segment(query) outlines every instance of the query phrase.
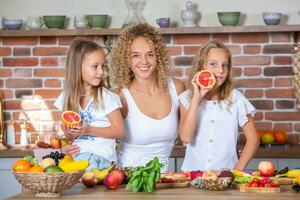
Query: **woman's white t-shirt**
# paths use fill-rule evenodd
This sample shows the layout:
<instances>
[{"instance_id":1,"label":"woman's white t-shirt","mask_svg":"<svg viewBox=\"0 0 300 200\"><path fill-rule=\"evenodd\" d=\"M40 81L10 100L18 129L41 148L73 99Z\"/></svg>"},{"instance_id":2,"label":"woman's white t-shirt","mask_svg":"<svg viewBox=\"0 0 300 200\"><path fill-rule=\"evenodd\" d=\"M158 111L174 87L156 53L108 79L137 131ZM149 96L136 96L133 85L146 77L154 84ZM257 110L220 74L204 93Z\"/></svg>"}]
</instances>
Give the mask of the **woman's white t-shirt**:
<instances>
[{"instance_id":1,"label":"woman's white t-shirt","mask_svg":"<svg viewBox=\"0 0 300 200\"><path fill-rule=\"evenodd\" d=\"M251 113L252 117L256 111L250 102L244 97L240 91L233 89L230 96L232 103L230 106L224 101L219 102L206 100L201 103L199 111L196 129L192 141L187 146L186 152L182 167L182 171L203 170L211 169L214 170L218 170L222 168L234 168L234 167L238 160L236 148L238 136L238 126L243 127L248 121L247 115ZM190 104L190 97L191 91L187 90L179 96L180 101L185 108L188 109Z\"/></svg>"},{"instance_id":2,"label":"woman's white t-shirt","mask_svg":"<svg viewBox=\"0 0 300 200\"><path fill-rule=\"evenodd\" d=\"M83 109L79 106L79 112L82 119L83 120L90 125L96 127L107 127L111 125L107 115L113 111L122 107L120 99L118 95L110 91L105 88L102 88L102 103L97 109L94 105L94 101L92 99L88 102L87 106ZM116 143L114 139L110 139L99 137L90 136L87 132L86 135L80 137L74 140L74 144L78 145L80 149L80 153L87 152L96 154L101 156L105 158L110 161L115 161L117 160L115 148ZM61 110L63 110L64 93L61 93L55 102L54 106Z\"/></svg>"},{"instance_id":3,"label":"woman's white t-shirt","mask_svg":"<svg viewBox=\"0 0 300 200\"><path fill-rule=\"evenodd\" d=\"M158 157L159 161L165 165L160 171L165 173L168 169L168 160L178 134L179 119L178 115L179 103L175 85L172 79L168 79L168 88L170 92L172 103L172 107L170 113L164 118L159 120L146 116L138 107L128 89L126 87L122 90L126 99L128 107L128 116L124 119L126 132L122 140L118 157L119 165L123 167L135 167L144 165L155 157Z\"/></svg>"}]
</instances>

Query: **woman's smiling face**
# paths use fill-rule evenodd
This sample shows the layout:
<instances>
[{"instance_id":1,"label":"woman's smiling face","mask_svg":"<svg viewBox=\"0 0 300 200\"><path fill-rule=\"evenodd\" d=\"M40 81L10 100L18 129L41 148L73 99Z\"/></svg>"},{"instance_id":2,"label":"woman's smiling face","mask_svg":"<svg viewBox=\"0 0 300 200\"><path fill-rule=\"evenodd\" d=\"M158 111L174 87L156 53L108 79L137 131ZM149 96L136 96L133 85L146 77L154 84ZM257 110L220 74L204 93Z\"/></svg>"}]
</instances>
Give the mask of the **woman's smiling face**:
<instances>
[{"instance_id":1,"label":"woman's smiling face","mask_svg":"<svg viewBox=\"0 0 300 200\"><path fill-rule=\"evenodd\" d=\"M157 63L157 59L155 53L154 48L151 42L147 41L148 40L144 37L138 37L133 40L131 47L130 54L130 67L136 77L144 78L148 78L154 75L154 73Z\"/></svg>"}]
</instances>

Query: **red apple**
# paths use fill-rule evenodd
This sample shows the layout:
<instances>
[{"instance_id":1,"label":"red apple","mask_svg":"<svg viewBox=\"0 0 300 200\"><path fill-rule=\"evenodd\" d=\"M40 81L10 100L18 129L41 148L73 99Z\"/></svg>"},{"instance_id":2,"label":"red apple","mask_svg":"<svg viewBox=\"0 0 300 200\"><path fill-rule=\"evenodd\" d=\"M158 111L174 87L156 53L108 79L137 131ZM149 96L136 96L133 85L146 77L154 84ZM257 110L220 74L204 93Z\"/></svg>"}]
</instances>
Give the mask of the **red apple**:
<instances>
[{"instance_id":1,"label":"red apple","mask_svg":"<svg viewBox=\"0 0 300 200\"><path fill-rule=\"evenodd\" d=\"M261 176L272 176L274 174L275 170L275 166L272 162L268 161L261 161L258 166L258 169Z\"/></svg>"},{"instance_id":2,"label":"red apple","mask_svg":"<svg viewBox=\"0 0 300 200\"><path fill-rule=\"evenodd\" d=\"M90 171L88 171L84 173L82 177L82 183L87 187L93 187L93 186L98 184L98 178L96 174Z\"/></svg>"},{"instance_id":3,"label":"red apple","mask_svg":"<svg viewBox=\"0 0 300 200\"><path fill-rule=\"evenodd\" d=\"M115 169L111 171L110 174L116 174L117 175L119 180L119 184L122 184L124 180L125 177L123 172L119 169Z\"/></svg>"},{"instance_id":4,"label":"red apple","mask_svg":"<svg viewBox=\"0 0 300 200\"><path fill-rule=\"evenodd\" d=\"M50 142L51 148L56 149L57 149L61 147L61 140L56 138L51 138Z\"/></svg>"},{"instance_id":5,"label":"red apple","mask_svg":"<svg viewBox=\"0 0 300 200\"><path fill-rule=\"evenodd\" d=\"M194 171L191 171L190 174L191 180L193 180L197 177L202 177L203 173L202 171L198 170Z\"/></svg>"},{"instance_id":6,"label":"red apple","mask_svg":"<svg viewBox=\"0 0 300 200\"><path fill-rule=\"evenodd\" d=\"M104 179L103 183L105 186L106 187L109 189L116 189L118 187L119 183L119 176L115 173L111 174L110 172Z\"/></svg>"}]
</instances>

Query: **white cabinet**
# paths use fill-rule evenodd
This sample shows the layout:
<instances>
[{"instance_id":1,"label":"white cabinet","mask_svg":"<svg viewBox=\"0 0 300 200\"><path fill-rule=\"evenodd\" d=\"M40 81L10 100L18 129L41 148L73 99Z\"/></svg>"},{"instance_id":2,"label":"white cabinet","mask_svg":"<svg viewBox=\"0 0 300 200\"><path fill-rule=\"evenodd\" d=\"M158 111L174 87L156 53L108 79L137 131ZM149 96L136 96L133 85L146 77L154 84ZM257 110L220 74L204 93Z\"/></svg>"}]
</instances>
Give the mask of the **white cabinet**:
<instances>
[{"instance_id":1,"label":"white cabinet","mask_svg":"<svg viewBox=\"0 0 300 200\"><path fill-rule=\"evenodd\" d=\"M0 193L0 200L4 199L8 199L7 198L18 194L21 193L21 185L18 183L13 174L11 171L12 166L15 161L19 159L20 158L0 158L0 178L1 182Z\"/></svg>"}]
</instances>

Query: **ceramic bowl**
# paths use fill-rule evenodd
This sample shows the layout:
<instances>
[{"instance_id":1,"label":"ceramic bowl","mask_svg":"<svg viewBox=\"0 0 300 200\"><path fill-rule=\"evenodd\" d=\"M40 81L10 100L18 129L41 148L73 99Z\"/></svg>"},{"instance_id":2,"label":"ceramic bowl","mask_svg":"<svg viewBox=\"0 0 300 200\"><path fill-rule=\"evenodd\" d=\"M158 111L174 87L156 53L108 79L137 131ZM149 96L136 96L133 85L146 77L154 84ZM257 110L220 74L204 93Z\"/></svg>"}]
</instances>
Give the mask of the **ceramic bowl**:
<instances>
[{"instance_id":1,"label":"ceramic bowl","mask_svg":"<svg viewBox=\"0 0 300 200\"><path fill-rule=\"evenodd\" d=\"M104 28L106 24L108 17L109 16L104 14L102 15L87 15L88 23L89 26L93 28Z\"/></svg>"},{"instance_id":2,"label":"ceramic bowl","mask_svg":"<svg viewBox=\"0 0 300 200\"><path fill-rule=\"evenodd\" d=\"M3 27L9 30L17 30L21 28L23 23L23 20L21 19L4 19L3 22Z\"/></svg>"},{"instance_id":3,"label":"ceramic bowl","mask_svg":"<svg viewBox=\"0 0 300 200\"><path fill-rule=\"evenodd\" d=\"M225 26L234 26L238 23L241 13L239 12L217 12L218 18L220 23Z\"/></svg>"},{"instance_id":4,"label":"ceramic bowl","mask_svg":"<svg viewBox=\"0 0 300 200\"><path fill-rule=\"evenodd\" d=\"M278 12L264 12L263 15L263 19L265 24L268 25L278 25L280 23L282 16L282 14Z\"/></svg>"},{"instance_id":5,"label":"ceramic bowl","mask_svg":"<svg viewBox=\"0 0 300 200\"><path fill-rule=\"evenodd\" d=\"M66 16L62 15L55 15L51 16L43 16L43 20L45 24L47 27L47 28L51 29L53 28L60 29L64 28Z\"/></svg>"}]
</instances>

